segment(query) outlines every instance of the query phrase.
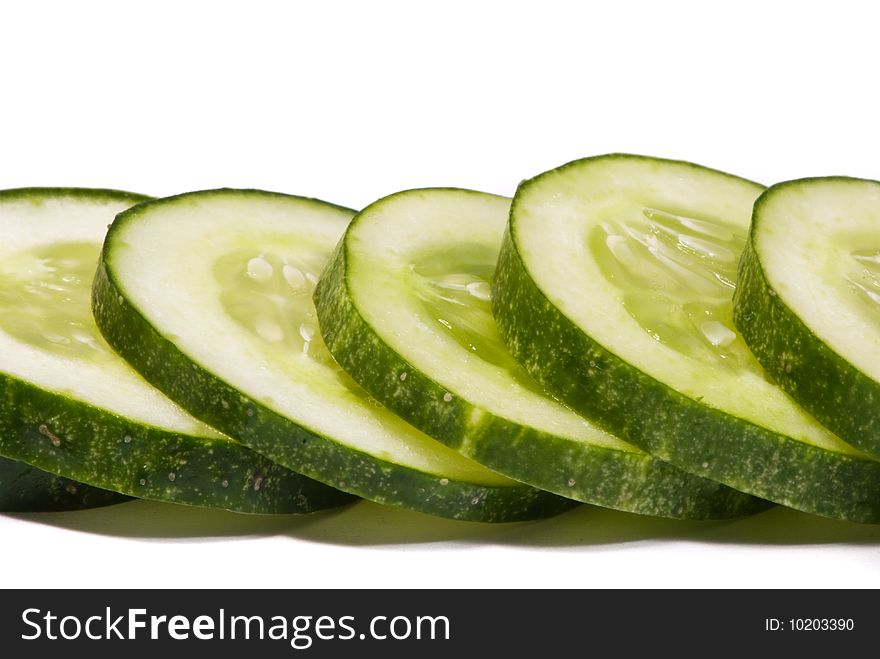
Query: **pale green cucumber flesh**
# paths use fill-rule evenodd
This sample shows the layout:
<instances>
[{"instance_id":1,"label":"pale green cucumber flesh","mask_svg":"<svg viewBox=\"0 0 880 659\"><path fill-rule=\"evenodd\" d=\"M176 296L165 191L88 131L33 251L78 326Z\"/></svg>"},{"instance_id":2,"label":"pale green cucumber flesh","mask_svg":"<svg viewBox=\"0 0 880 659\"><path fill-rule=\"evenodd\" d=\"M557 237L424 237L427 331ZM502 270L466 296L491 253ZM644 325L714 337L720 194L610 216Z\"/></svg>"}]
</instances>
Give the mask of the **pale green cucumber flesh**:
<instances>
[{"instance_id":1,"label":"pale green cucumber flesh","mask_svg":"<svg viewBox=\"0 0 880 659\"><path fill-rule=\"evenodd\" d=\"M735 319L750 348L774 380L823 424L846 441L876 457L880 457L880 247L877 228L880 217L880 182L838 177L790 181L769 188L756 203L749 239L741 268L742 280L735 299Z\"/></svg>"},{"instance_id":2,"label":"pale green cucumber flesh","mask_svg":"<svg viewBox=\"0 0 880 659\"><path fill-rule=\"evenodd\" d=\"M131 496L253 513L305 512L342 504L350 497L282 468L192 418L150 386L105 344L90 312L91 284L106 228L117 213L147 198L111 190L25 189L0 192L0 376L0 455L32 465L51 474Z\"/></svg>"},{"instance_id":3,"label":"pale green cucumber flesh","mask_svg":"<svg viewBox=\"0 0 880 659\"><path fill-rule=\"evenodd\" d=\"M334 486L375 501L461 519L500 521L532 518L559 512L573 503L504 478L432 440L386 410L355 384L328 354L318 330L311 294L318 277L354 212L315 200L258 191L219 190L188 194L144 204L120 216L111 228L96 281L94 311L104 335L146 378L195 415L278 462Z\"/></svg>"},{"instance_id":4,"label":"pale green cucumber flesh","mask_svg":"<svg viewBox=\"0 0 880 659\"><path fill-rule=\"evenodd\" d=\"M3 264L3 275L0 279L0 314L3 330L25 343L43 350L56 351L60 354L86 355L97 360L110 353L97 334L88 305L82 303L76 288L87 284L92 279L98 247L89 243L49 243L31 251L15 255ZM15 460L0 458L0 510L22 512L70 510L108 505L127 500L125 496L52 474Z\"/></svg>"},{"instance_id":5,"label":"pale green cucumber flesh","mask_svg":"<svg viewBox=\"0 0 880 659\"><path fill-rule=\"evenodd\" d=\"M762 189L758 185L715 171L682 162L618 155L576 161L522 183L514 199L509 230L500 258L493 291L496 320L507 345L532 375L577 410L635 444L680 467L772 501L827 516L870 522L880 521L880 466L823 428L766 378L732 325L731 251L744 244L752 204Z\"/></svg>"},{"instance_id":6,"label":"pale green cucumber flesh","mask_svg":"<svg viewBox=\"0 0 880 659\"><path fill-rule=\"evenodd\" d=\"M719 517L745 514L766 507L766 503L711 481L679 470L597 428L547 396L510 355L499 336L491 312L491 281L509 210L509 199L466 190L426 189L396 193L373 204L356 216L316 291L315 298L322 330L331 353L362 386L395 412L426 433L487 466L531 485L582 501L640 513L676 517Z\"/></svg>"}]
</instances>

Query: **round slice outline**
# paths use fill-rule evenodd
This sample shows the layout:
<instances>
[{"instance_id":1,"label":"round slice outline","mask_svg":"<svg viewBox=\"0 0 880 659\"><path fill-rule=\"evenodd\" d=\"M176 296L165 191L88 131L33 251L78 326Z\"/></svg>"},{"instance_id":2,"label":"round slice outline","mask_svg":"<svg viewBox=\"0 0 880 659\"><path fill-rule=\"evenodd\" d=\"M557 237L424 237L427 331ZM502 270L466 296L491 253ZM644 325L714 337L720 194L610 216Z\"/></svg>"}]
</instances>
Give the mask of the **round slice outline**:
<instances>
[{"instance_id":1,"label":"round slice outline","mask_svg":"<svg viewBox=\"0 0 880 659\"><path fill-rule=\"evenodd\" d=\"M322 269L355 211L315 199L258 190L219 189L193 192L148 202L119 215L108 233L95 283L93 310L104 335L143 376L194 415L277 462L346 491L380 503L400 506L440 516L477 521L515 521L557 514L576 503L506 479L466 459L424 435L361 394L328 355L328 363L315 356L320 345L313 329L289 332L266 323L263 331L257 314L250 329L232 318L215 268L220 259L248 247L236 269L237 276L273 287L286 281L297 293L282 295L283 301L294 295L280 324L314 311L310 294L303 303L300 288L318 280L315 272L301 263L320 257ZM154 268L147 252L155 250L174 261L178 249L186 249L188 237L198 244L202 260L188 263L188 297L171 299L163 293L168 287L155 276L172 276L169 268ZM190 331L191 321L215 338L222 335L228 350L222 361ZM174 239L157 247L162 226L175 229ZM177 213L201 213L200 229L179 217ZM282 261L300 274L279 276ZM335 439L325 429L334 425L347 439ZM299 341L302 350L283 350L290 340ZM198 311L193 313L194 291L210 292L197 299ZM404 454L411 466L393 462ZM342 398L328 403L327 390ZM139 291L130 291L130 281L138 282ZM389 445L400 455L391 457ZM146 242L151 249L137 249Z\"/></svg>"},{"instance_id":2,"label":"round slice outline","mask_svg":"<svg viewBox=\"0 0 880 659\"><path fill-rule=\"evenodd\" d=\"M356 215L315 291L316 308L327 346L338 362L371 394L422 431L473 459L522 482L578 500L637 513L677 518L739 517L765 508L770 504L676 468L600 430L549 397L518 368L499 341L488 305L488 281L476 272L493 272L507 220L510 199L476 191L453 188L428 188L397 192L375 202ZM479 306L485 297L485 313Z\"/></svg>"},{"instance_id":3,"label":"round slice outline","mask_svg":"<svg viewBox=\"0 0 880 659\"><path fill-rule=\"evenodd\" d=\"M662 345L629 312L595 310L600 323L606 315L630 319L613 329L629 328L625 336L630 346L623 356L588 334L589 322L565 306L570 300L534 273L541 268L534 255L544 236L551 242L556 223L577 225L591 203L610 201L607 209L615 214L618 190L642 186L647 172L675 171L675 177L649 181L652 196L674 195L705 185L687 181L707 178L718 187L735 186L741 195L751 187L756 198L761 187L742 178L687 162L622 154L612 154L577 160L523 182L517 190L495 280L494 309L505 343L530 373L574 409L649 452L680 467L766 499L807 512L859 522L880 523L880 465L827 431L769 382L743 343L738 349L735 375L718 368L707 368L692 358L687 364L680 349ZM656 345L679 371L666 370L666 376L685 383L684 392L663 381L664 360L640 368L632 346ZM722 385L738 378L749 384L731 393L740 410L750 411L745 419L719 408L718 402L730 388ZM582 230L574 229L559 241L562 253L572 244L583 259L590 247ZM751 214L742 198L737 218L729 220L745 239ZM696 202L690 195L671 212L712 220L710 209L697 212L683 207ZM508 311L516 305L541 323L521 323ZM611 168L597 177L609 185L604 189L583 179L607 164ZM725 196L705 186L700 195L717 200ZM581 300L583 305L598 298L594 287ZM532 222L527 241L522 233L525 222ZM705 397L698 389L701 383L708 387ZM549 190L561 180L563 189ZM588 266L599 273L596 262ZM555 352L546 346L561 346ZM787 425L793 433L781 432Z\"/></svg>"},{"instance_id":4,"label":"round slice outline","mask_svg":"<svg viewBox=\"0 0 880 659\"><path fill-rule=\"evenodd\" d=\"M18 231L8 233L0 248L0 303L17 306L14 314L6 313L0 319L0 393L5 404L0 409L0 455L76 481L134 497L249 513L304 513L345 504L351 497L279 466L190 417L146 383L101 340L90 311L91 280L106 229L116 213L149 198L142 195L114 190L78 188L22 188L0 191L0 231L16 223ZM46 318L52 318L52 328L43 327ZM24 265L25 277L13 268Z\"/></svg>"},{"instance_id":5,"label":"round slice outline","mask_svg":"<svg viewBox=\"0 0 880 659\"><path fill-rule=\"evenodd\" d=\"M880 181L831 175L785 181L769 187L755 203L752 222L740 268L740 283L734 299L734 319L751 351L776 383L819 421L846 442L880 459L880 415L875 412L880 399L880 371L875 364L880 352L880 329L877 324L879 247L870 247L877 228L871 226L880 211ZM783 232L790 259L767 253Z\"/></svg>"}]
</instances>

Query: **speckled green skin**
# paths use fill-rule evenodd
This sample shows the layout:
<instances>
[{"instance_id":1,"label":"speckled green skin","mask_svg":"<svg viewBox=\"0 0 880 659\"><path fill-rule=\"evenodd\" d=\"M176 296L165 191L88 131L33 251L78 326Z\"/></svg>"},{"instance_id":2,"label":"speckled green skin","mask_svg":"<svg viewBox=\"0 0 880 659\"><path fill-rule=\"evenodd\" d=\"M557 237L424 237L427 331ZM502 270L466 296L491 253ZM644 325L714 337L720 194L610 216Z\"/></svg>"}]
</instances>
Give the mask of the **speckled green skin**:
<instances>
[{"instance_id":1,"label":"speckled green skin","mask_svg":"<svg viewBox=\"0 0 880 659\"><path fill-rule=\"evenodd\" d=\"M46 389L0 372L0 455L32 465L42 470L100 488L135 497L250 513L305 513L336 506L349 501L349 497L283 468L233 441L179 434L131 420L68 395ZM134 204L149 198L140 195L110 190L51 188L31 188L0 192L0 201L30 199L37 203L46 198L123 199Z\"/></svg>"},{"instance_id":2,"label":"speckled green skin","mask_svg":"<svg viewBox=\"0 0 880 659\"><path fill-rule=\"evenodd\" d=\"M252 513L306 513L344 503L350 498L290 471L230 440L182 435L142 424L74 399L44 390L24 381L0 375L0 454L88 484L140 498Z\"/></svg>"},{"instance_id":3,"label":"speckled green skin","mask_svg":"<svg viewBox=\"0 0 880 659\"><path fill-rule=\"evenodd\" d=\"M0 458L0 511L11 512L37 512L62 511L91 508L115 504L129 499L124 495L94 487L60 476L46 472L16 460ZM150 198L144 195L113 190L65 188L21 188L0 191L0 200L32 199L36 201L48 195L93 198L98 197L125 198L136 204Z\"/></svg>"},{"instance_id":4,"label":"speckled green skin","mask_svg":"<svg viewBox=\"0 0 880 659\"><path fill-rule=\"evenodd\" d=\"M396 464L356 450L307 429L273 411L194 362L168 340L135 308L127 302L124 289L117 284L111 267L114 229L125 221L139 221L147 204L119 216L106 241L93 292L93 308L98 325L109 343L150 382L196 417L217 428L278 463L345 491L382 504L394 505L438 516L470 521L501 522L535 519L556 514L570 508L575 503L524 485L489 486L443 478ZM270 194L257 191L210 191L196 194ZM175 203L182 195L150 203Z\"/></svg>"},{"instance_id":5,"label":"speckled green skin","mask_svg":"<svg viewBox=\"0 0 880 659\"><path fill-rule=\"evenodd\" d=\"M503 244L493 285L493 310L502 336L514 356L539 381L577 411L630 442L683 469L786 506L828 517L866 523L880 523L880 463L830 452L789 438L687 397L651 377L598 344L554 306L531 278L509 230ZM515 231L517 197L511 212L511 225ZM520 192L531 183L527 181L520 186Z\"/></svg>"},{"instance_id":6,"label":"speckled green skin","mask_svg":"<svg viewBox=\"0 0 880 659\"><path fill-rule=\"evenodd\" d=\"M113 492L97 488L43 471L21 462L0 457L0 512L49 512L77 510L111 505L129 500L126 496Z\"/></svg>"},{"instance_id":7,"label":"speckled green skin","mask_svg":"<svg viewBox=\"0 0 880 659\"><path fill-rule=\"evenodd\" d=\"M753 214L752 225L738 271L738 285L734 299L734 321L751 351L775 382L820 422L845 441L880 459L880 384L819 339L781 298L766 277L756 245L757 235L763 222L773 221L762 213L765 202L780 190L793 186L809 185L810 181L854 181L839 176L786 182L771 187L757 199Z\"/></svg>"},{"instance_id":8,"label":"speckled green skin","mask_svg":"<svg viewBox=\"0 0 880 659\"><path fill-rule=\"evenodd\" d=\"M0 190L0 202L28 200L36 204L48 199L57 198L83 199L87 201L100 200L127 201L132 205L153 199L152 197L138 193L113 189L93 188L47 187L26 187Z\"/></svg>"},{"instance_id":9,"label":"speckled green skin","mask_svg":"<svg viewBox=\"0 0 880 659\"><path fill-rule=\"evenodd\" d=\"M444 402L445 388L410 364L380 337L362 316L348 286L350 256L348 242L342 240L316 289L314 297L324 340L336 360L362 386L385 405L420 430L491 469L528 484L576 500L635 513L665 517L698 519L738 517L764 509L770 504L709 480L691 475L649 455L624 452L561 437L503 418L458 396ZM348 231L354 231L361 215L355 217Z\"/></svg>"}]
</instances>

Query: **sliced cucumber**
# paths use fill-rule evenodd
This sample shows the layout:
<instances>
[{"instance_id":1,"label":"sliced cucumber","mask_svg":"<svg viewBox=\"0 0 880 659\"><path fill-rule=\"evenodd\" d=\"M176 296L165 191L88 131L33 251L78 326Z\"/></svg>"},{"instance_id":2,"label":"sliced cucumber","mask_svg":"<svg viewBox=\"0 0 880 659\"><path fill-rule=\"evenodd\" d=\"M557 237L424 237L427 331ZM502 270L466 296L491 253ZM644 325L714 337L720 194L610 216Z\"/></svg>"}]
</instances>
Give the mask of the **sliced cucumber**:
<instances>
[{"instance_id":1,"label":"sliced cucumber","mask_svg":"<svg viewBox=\"0 0 880 659\"><path fill-rule=\"evenodd\" d=\"M789 181L769 188L755 204L752 225L740 269L740 282L734 302L734 319L748 346L775 381L823 424L846 441L880 458L880 232L880 182L839 177Z\"/></svg>"},{"instance_id":2,"label":"sliced cucumber","mask_svg":"<svg viewBox=\"0 0 880 659\"><path fill-rule=\"evenodd\" d=\"M510 356L500 339L491 314L490 286L510 207L510 199L466 190L426 189L397 193L374 203L356 216L315 292L316 308L327 346L339 363L372 395L422 431L492 469L545 490L582 501L644 514L694 518L738 516L767 506L765 502L678 469L600 430L547 396Z\"/></svg>"},{"instance_id":3,"label":"sliced cucumber","mask_svg":"<svg viewBox=\"0 0 880 659\"><path fill-rule=\"evenodd\" d=\"M649 452L682 468L772 501L821 515L864 522L880 522L880 465L827 431L767 379L732 325L732 302L736 266L748 229L752 204L763 188L742 179L687 163L616 154L576 161L519 185L494 282L494 310L501 333L512 352L534 376L579 411Z\"/></svg>"},{"instance_id":4,"label":"sliced cucumber","mask_svg":"<svg viewBox=\"0 0 880 659\"><path fill-rule=\"evenodd\" d=\"M25 189L0 192L0 394L0 454L52 473L96 486L137 497L256 513L305 512L342 504L350 497L283 468L213 430L185 413L145 382L103 341L90 312L90 289L105 231L116 213L146 198L110 190Z\"/></svg>"},{"instance_id":5,"label":"sliced cucumber","mask_svg":"<svg viewBox=\"0 0 880 659\"><path fill-rule=\"evenodd\" d=\"M15 460L0 458L0 512L42 512L65 511L99 507L119 503L130 499L124 495L94 487L52 474Z\"/></svg>"},{"instance_id":6,"label":"sliced cucumber","mask_svg":"<svg viewBox=\"0 0 880 659\"><path fill-rule=\"evenodd\" d=\"M368 499L459 519L499 521L533 518L558 512L575 504L499 476L425 436L369 398L334 362L320 337L310 293L354 212L316 200L258 191L217 190L192 193L140 205L119 216L108 233L94 291L94 311L99 325L111 344L148 379L199 418L219 428L281 464Z\"/></svg>"}]
</instances>

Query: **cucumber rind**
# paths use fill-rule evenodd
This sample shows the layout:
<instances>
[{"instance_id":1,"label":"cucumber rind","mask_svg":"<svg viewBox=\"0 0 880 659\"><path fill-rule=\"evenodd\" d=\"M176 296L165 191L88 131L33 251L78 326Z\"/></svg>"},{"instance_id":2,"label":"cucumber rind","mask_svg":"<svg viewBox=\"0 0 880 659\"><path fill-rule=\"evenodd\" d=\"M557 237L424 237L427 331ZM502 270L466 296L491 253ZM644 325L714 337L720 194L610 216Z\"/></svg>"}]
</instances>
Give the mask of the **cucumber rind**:
<instances>
[{"instance_id":1,"label":"cucumber rind","mask_svg":"<svg viewBox=\"0 0 880 659\"><path fill-rule=\"evenodd\" d=\"M408 362L405 357L386 342L361 314L350 287L351 244L343 237L313 294L323 337L334 358L365 389L409 423L481 464L522 482L576 500L641 514L675 518L703 519L736 517L760 511L770 504L707 479L697 477L640 452L629 453L552 434L496 415L484 406L466 400ZM354 231L360 218L367 214L367 209L353 219L345 236ZM443 192L483 193L446 188ZM406 192L376 202L375 206Z\"/></svg>"},{"instance_id":2,"label":"cucumber rind","mask_svg":"<svg viewBox=\"0 0 880 659\"><path fill-rule=\"evenodd\" d=\"M161 428L145 421L132 419L112 410L86 401L75 393L30 382L20 374L0 373L0 454L58 476L128 496L250 513L303 513L341 504L351 498L278 466L237 443L211 432L211 438ZM32 201L36 206L57 201L125 201L129 206L150 198L141 195L105 189L55 188L27 188L0 191L0 202ZM62 361L59 367L76 368L76 362Z\"/></svg>"},{"instance_id":3,"label":"cucumber rind","mask_svg":"<svg viewBox=\"0 0 880 659\"><path fill-rule=\"evenodd\" d=\"M107 506L127 501L129 497L118 493L87 485L83 483L49 473L22 462L6 458L0 458L0 511L20 513L43 512L62 512Z\"/></svg>"},{"instance_id":4,"label":"cucumber rind","mask_svg":"<svg viewBox=\"0 0 880 659\"><path fill-rule=\"evenodd\" d=\"M139 498L258 514L306 513L347 503L351 498L284 468L225 438L196 438L145 425L15 379L0 376L0 396L4 411L0 414L1 454L7 457L24 461L41 469L86 483Z\"/></svg>"},{"instance_id":5,"label":"cucumber rind","mask_svg":"<svg viewBox=\"0 0 880 659\"><path fill-rule=\"evenodd\" d=\"M529 520L559 513L574 506L573 502L524 485L494 486L447 478L388 462L338 443L331 438L305 428L249 396L191 359L172 342L163 336L128 297L112 271L113 237L123 224L153 204L172 203L187 194L146 203L119 215L111 228L101 256L93 290L93 309L97 323L108 342L146 379L193 415L276 462L341 490L379 503L404 507L434 515L467 521L501 522ZM277 194L248 190L214 190L191 194ZM325 204L318 200L279 194L301 201Z\"/></svg>"},{"instance_id":6,"label":"cucumber rind","mask_svg":"<svg viewBox=\"0 0 880 659\"><path fill-rule=\"evenodd\" d=\"M880 464L854 455L832 453L798 441L706 405L672 389L606 349L590 337L553 304L533 280L516 245L516 207L524 192L545 173L520 184L512 206L510 228L504 239L493 288L493 310L501 334L511 352L538 382L557 394L563 401L595 422L654 455L684 469L776 503L828 517L866 523L880 523ZM575 161L562 167L573 167L584 161Z\"/></svg>"},{"instance_id":7,"label":"cucumber rind","mask_svg":"<svg viewBox=\"0 0 880 659\"><path fill-rule=\"evenodd\" d=\"M111 505L129 500L128 496L89 485L47 472L20 461L7 458L0 458L0 512L56 512L77 510ZM126 198L135 204L150 198L144 195L108 189L95 189L30 187L5 190L0 193L3 199L33 199L37 201L47 195L90 198L103 197L114 199Z\"/></svg>"},{"instance_id":8,"label":"cucumber rind","mask_svg":"<svg viewBox=\"0 0 880 659\"><path fill-rule=\"evenodd\" d=\"M815 334L787 303L770 281L764 268L757 242L763 219L763 211L769 200L781 191L813 183L880 184L874 181L844 177L815 177L784 182L770 187L757 200L753 211L752 224L738 271L738 285L734 298L734 321L751 351L775 382L821 423L845 441L875 457L880 459L880 415L871 413L871 409L880 399L880 384Z\"/></svg>"},{"instance_id":9,"label":"cucumber rind","mask_svg":"<svg viewBox=\"0 0 880 659\"><path fill-rule=\"evenodd\" d=\"M48 187L24 187L0 190L0 201L28 200L38 204L53 198L62 198L92 200L127 200L133 205L151 200L152 197L138 193L107 188Z\"/></svg>"}]
</instances>

